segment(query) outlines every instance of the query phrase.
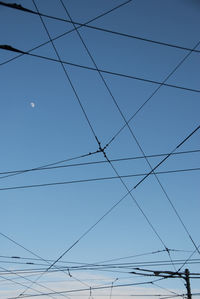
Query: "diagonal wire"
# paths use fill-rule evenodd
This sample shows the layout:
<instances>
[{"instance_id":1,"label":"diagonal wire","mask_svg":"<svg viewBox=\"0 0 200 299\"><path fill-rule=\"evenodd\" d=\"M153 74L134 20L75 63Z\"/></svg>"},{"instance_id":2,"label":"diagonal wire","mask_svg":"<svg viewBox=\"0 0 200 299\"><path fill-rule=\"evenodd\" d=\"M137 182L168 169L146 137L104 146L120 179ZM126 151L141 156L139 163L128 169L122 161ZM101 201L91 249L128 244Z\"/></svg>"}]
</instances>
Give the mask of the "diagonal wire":
<instances>
[{"instance_id":1,"label":"diagonal wire","mask_svg":"<svg viewBox=\"0 0 200 299\"><path fill-rule=\"evenodd\" d=\"M1 237L2 236L11 242L20 247L26 251L30 253L36 257L40 260L41 260L50 265L50 261L47 260L43 258L37 254L36 254L31 250L28 249L19 243L17 242L13 239L9 237L1 232L0 233ZM70 276L68 277L72 277L72 276L69 272L68 270L66 273L65 269L60 268L60 267L55 266L55 267L57 270L62 272L68 275ZM74 279L80 282L80 280L73 276ZM86 286L89 286L85 284L83 284ZM36 284L38 285L37 281ZM31 288L31 287L32 286L28 287ZM68 295L67 298L69 298ZM9 272L11 272L10 270ZM24 284L23 286L25 286Z\"/></svg>"},{"instance_id":2,"label":"diagonal wire","mask_svg":"<svg viewBox=\"0 0 200 299\"><path fill-rule=\"evenodd\" d=\"M147 99L137 110L128 120L117 132L111 139L107 142L106 147L110 146L110 145L123 130L134 118L143 108L152 98L160 89L167 81L176 71L185 61L193 52L200 44L200 41L198 41L198 43L193 47L189 53L185 55L183 59L180 60L180 61L168 75L163 81L154 91Z\"/></svg>"},{"instance_id":3,"label":"diagonal wire","mask_svg":"<svg viewBox=\"0 0 200 299\"><path fill-rule=\"evenodd\" d=\"M155 230L154 227L152 227L152 225L149 221L145 214L144 213L138 205L134 198L133 198L136 204L145 217L148 222L152 228L157 235L160 240L164 246L166 248L167 248L160 237ZM73 247L77 244L77 240L66 252L65 250L65 253L60 256L59 259L58 259L53 263L57 263L64 255L65 254ZM112 167L115 172L119 177L121 181L127 190L128 191L129 191L127 187L123 181L120 177L116 170L111 163L110 163ZM93 134L95 137L97 142L98 142L100 148L100 143L97 138L94 132ZM105 153L104 151L104 154L105 158L109 161ZM51 36L48 33L49 37ZM129 193L130 195L130 192Z\"/></svg>"},{"instance_id":4,"label":"diagonal wire","mask_svg":"<svg viewBox=\"0 0 200 299\"><path fill-rule=\"evenodd\" d=\"M175 292L160 286L156 283L151 283L154 285L159 288L164 290L167 291L172 294L177 295L179 295L177 296L181 295Z\"/></svg>"},{"instance_id":5,"label":"diagonal wire","mask_svg":"<svg viewBox=\"0 0 200 299\"><path fill-rule=\"evenodd\" d=\"M184 140L179 143L170 153L155 166L149 173L136 184L133 188L136 189L145 179L146 181L146 178L162 164L180 147L190 138L200 129L200 125L198 126L188 135L187 136Z\"/></svg>"},{"instance_id":6,"label":"diagonal wire","mask_svg":"<svg viewBox=\"0 0 200 299\"><path fill-rule=\"evenodd\" d=\"M89 126L95 139L99 145L99 141L98 139L91 123L84 108L80 99L72 82L70 77L63 64L61 61L60 56L53 42L46 26L41 16L40 15L40 19L51 43L54 50L58 59L60 60L60 63L70 85L74 93L80 107ZM44 272L39 276L37 278L34 282L21 293L18 297L22 296L30 287L31 286L35 284L42 276L46 272L55 265L52 264L50 265L45 272ZM37 11L38 11L37 5L36 4L34 0L32 0L33 3Z\"/></svg>"},{"instance_id":7,"label":"diagonal wire","mask_svg":"<svg viewBox=\"0 0 200 299\"><path fill-rule=\"evenodd\" d=\"M193 130L187 137L174 148L172 152L163 159L153 168L151 166L151 171L138 182L133 188L134 189L136 189L150 174L154 173L158 182L162 189L165 195L171 206L178 218L184 229L194 246L196 251L200 254L200 252L197 246L188 230L179 214L177 210L173 204L166 191L160 182L156 174L155 175L155 170L164 162L170 157L172 153L173 153L181 146L194 134L200 129L200 126L199 126Z\"/></svg>"},{"instance_id":8,"label":"diagonal wire","mask_svg":"<svg viewBox=\"0 0 200 299\"><path fill-rule=\"evenodd\" d=\"M73 25L76 30L77 34L81 41L87 53L95 67L100 77L110 96L113 102L116 107L129 130L131 134L132 138L133 138L151 170L151 173L153 173L157 181L165 196L179 220L188 236L196 249L198 250L197 246L179 214L168 194L157 175L154 172L153 168L146 155L138 140L133 132L132 128L129 125L125 117L116 100L112 92L103 76L99 70L98 72L98 67L88 47L84 41L79 31L76 27L74 23ZM71 22L73 22L72 18L63 1L64 0L59 0ZM178 65L170 74L170 76L174 73L177 69L189 56L192 52L189 52L184 58ZM120 176L117 172L115 167L113 167L113 165L109 160L105 154L105 158L106 158L117 175ZM124 182L121 180L125 188L129 191ZM200 43L200 42L195 46L197 47ZM168 76L166 80L170 77L169 76ZM200 251L198 251L199 253L200 255ZM164 247L166 248L165 244ZM170 255L169 251L168 254ZM171 255L170 258L171 260Z\"/></svg>"},{"instance_id":9,"label":"diagonal wire","mask_svg":"<svg viewBox=\"0 0 200 299\"><path fill-rule=\"evenodd\" d=\"M37 188L53 186L58 186L72 184L83 183L94 182L98 182L108 180L118 179L120 177L116 176L112 176L108 177L103 177L95 178L83 179L67 181L57 182L45 183L41 184L23 185L18 186L4 187L0 188L0 191L17 190L22 189ZM138 177L148 175L154 175L169 174L195 171L200 171L200 167L198 168L184 169L180 169L164 171L160 171L152 173L140 173L124 175L120 175L121 178L125 178Z\"/></svg>"},{"instance_id":10,"label":"diagonal wire","mask_svg":"<svg viewBox=\"0 0 200 299\"><path fill-rule=\"evenodd\" d=\"M177 270L179 271L183 268L192 257L200 248L200 244L197 249L194 250L184 262L180 268Z\"/></svg>"},{"instance_id":11,"label":"diagonal wire","mask_svg":"<svg viewBox=\"0 0 200 299\"><path fill-rule=\"evenodd\" d=\"M125 78L153 84L157 85L161 85L168 87L182 90L197 93L199 93L200 91L199 89L190 88L185 86L178 85L165 83L151 79L149 79L142 77L135 76L123 73L115 72L105 69L96 68L85 65L69 62L70 61L58 60L58 59L45 56L37 54L34 54L17 49L9 45L0 45L0 49L1 49L18 53L22 53L23 55L27 55L29 56L38 58L59 63L61 62L65 65L69 65L71 66L89 70L98 72L111 75Z\"/></svg>"},{"instance_id":12,"label":"diagonal wire","mask_svg":"<svg viewBox=\"0 0 200 299\"><path fill-rule=\"evenodd\" d=\"M8 281L21 286L24 287L28 287L24 284L19 282L17 282L14 280L0 275L0 277L4 280ZM40 293L42 296L43 292L41 292L31 287L30 288L30 289L35 291L36 292ZM56 297L53 297L53 294L56 294L54 293L50 295L49 296L49 297L54 298ZM69 298L68 296L67 298Z\"/></svg>"},{"instance_id":13,"label":"diagonal wire","mask_svg":"<svg viewBox=\"0 0 200 299\"><path fill-rule=\"evenodd\" d=\"M156 251L148 252L124 257L114 258L106 260L94 262L92 263L79 262L75 262L71 261L72 262L66 261L62 261L63 264L74 264L79 266L82 267L82 265L90 266L97 265L104 266L104 264L109 262L116 261L133 258L152 255L165 252L167 250L158 250ZM26 262L22 264L39 265L45 265L43 264L39 264L34 262L37 261L42 261L42 259L40 258L23 257L17 256L9 256L1 255L0 258L16 260L30 261L32 262ZM186 252L182 250L173 249L168 249L169 251L174 252ZM53 262L52 258L45 261L52 262ZM191 252L192 251L185 251L187 252ZM8 262L3 261L6 263ZM15 262L18 263L20 262ZM69 269L71 269L70 267Z\"/></svg>"},{"instance_id":14,"label":"diagonal wire","mask_svg":"<svg viewBox=\"0 0 200 299\"><path fill-rule=\"evenodd\" d=\"M162 261L142 262L143 261L132 263L120 263L114 264L116 263L106 264L85 264L80 266L68 267L64 265L59 270L55 269L50 270L47 274L54 273L63 270L69 271L69 278L70 277L75 279L76 277L72 276L70 273L75 271L102 271L117 272L129 274L134 274L139 275L136 277L140 277L143 273L134 272L132 271L133 269L138 270L142 270L147 271L143 269L140 269L140 267L150 267L167 266L172 264L167 260L167 261L163 260L165 261L160 260ZM26 269L20 268L22 269L15 270L15 275L16 273L25 274L32 274L32 276L44 271L45 269L44 267L36 268L35 267L30 269L24 268ZM5 269L5 271L0 271L0 274L3 275L14 274L9 270ZM177 265L183 264L183 260L174 260L173 258L173 262ZM199 264L199 259L190 259L190 261L198 261L193 263L191 264ZM112 271L117 269L122 270L128 270L128 272ZM173 275L178 275L179 271L175 271L177 272L173 272L172 271ZM193 273L193 275L198 275L199 279L200 277L200 273ZM39 264L35 263L35 266L39 265L46 266L43 264ZM155 272L156 271L152 271L148 270L151 272Z\"/></svg>"},{"instance_id":15,"label":"diagonal wire","mask_svg":"<svg viewBox=\"0 0 200 299\"><path fill-rule=\"evenodd\" d=\"M159 250L151 252L150 252L139 254L129 256L117 258L106 260L98 262L100 264L114 261L118 261L119 260L133 258L143 256L151 255L164 252L167 250L165 249L161 249L163 250ZM173 249L167 249L171 251Z\"/></svg>"},{"instance_id":16,"label":"diagonal wire","mask_svg":"<svg viewBox=\"0 0 200 299\"><path fill-rule=\"evenodd\" d=\"M97 137L93 127L89 119L85 109L74 86L70 77L64 65L61 60L60 56L54 44L53 40L52 40L48 30L41 16L40 15L40 19L51 43L57 57L60 62L60 66L61 65L67 79L74 93L76 99L79 105L86 120L96 141L99 142L98 138ZM38 11L38 9L34 0L32 0L33 3L37 11Z\"/></svg>"},{"instance_id":17,"label":"diagonal wire","mask_svg":"<svg viewBox=\"0 0 200 299\"><path fill-rule=\"evenodd\" d=\"M13 174L30 172L37 171L50 170L55 169L72 167L81 166L94 165L98 164L107 163L107 161L105 160L99 160L101 161L86 162L70 164L66 164L57 166L42 166L33 168L25 169L21 169L6 171L1 171L0 174L0 179L7 178L9 174L10 175L14 175ZM134 160L140 159L144 159L144 157L142 156L135 156L133 157L129 157L114 159L110 159L111 162L118 162ZM82 156L74 157L76 158L71 158L64 160L48 164L49 165L56 165L60 163L63 163L67 161L73 160L84 157L92 155L96 153L96 152L93 152ZM199 153L200 151L200 150L190 150L188 151L181 151L173 153L172 155L178 155L195 153ZM167 156L170 153L159 153L161 154L156 154L146 155L147 158L151 158ZM191 169L181 169L186 171L198 169L199 168L195 168ZM99 149L97 152L99 153Z\"/></svg>"},{"instance_id":18,"label":"diagonal wire","mask_svg":"<svg viewBox=\"0 0 200 299\"><path fill-rule=\"evenodd\" d=\"M111 286L109 299L113 298L112 297L112 294L114 283L119 279L117 278L112 282Z\"/></svg>"},{"instance_id":19,"label":"diagonal wire","mask_svg":"<svg viewBox=\"0 0 200 299\"><path fill-rule=\"evenodd\" d=\"M159 41L146 38L140 36L136 36L134 35L116 31L105 28L89 25L82 23L74 21L67 20L59 17L52 16L45 14L28 9L27 8L20 5L14 4L8 4L2 1L0 1L0 5L6 6L10 8L18 9L19 10L37 15L39 15L47 18L56 20L69 23L77 25L80 27L90 28L91 29L108 33L124 37L138 40L146 42L173 48L186 51L191 51L191 48L185 47L178 45ZM200 53L200 50L193 50L193 52L198 53ZM131 1L128 1L119 6L121 6Z\"/></svg>"},{"instance_id":20,"label":"diagonal wire","mask_svg":"<svg viewBox=\"0 0 200 299\"><path fill-rule=\"evenodd\" d=\"M106 88L112 99L120 114L129 130L131 134L131 135L136 143L142 154L155 177L166 198L170 204L172 208L179 220L188 236L196 249L197 249L197 246L194 241L191 235L186 227L184 223L168 194L157 175L155 173L151 164L146 156L146 155L138 140L133 132L132 128L129 125L113 94L106 81L100 71L98 71L99 74ZM76 31L80 39L96 69L98 70L98 67L92 55L82 37L79 31L76 29ZM72 22L74 22L73 21L66 7L63 2L63 0L59 0L62 4L65 10L65 11ZM182 61L181 64L186 60L191 53L190 51ZM179 62L178 67L180 67L180 63ZM199 41L197 45L199 45L200 43ZM170 77L168 76L167 80ZM177 68L173 71L177 70ZM73 26L76 28L75 25ZM200 253L198 250L199 254L200 254ZM172 72L170 75L171 76Z\"/></svg>"},{"instance_id":21,"label":"diagonal wire","mask_svg":"<svg viewBox=\"0 0 200 299\"><path fill-rule=\"evenodd\" d=\"M67 74L67 79L69 80L70 84L71 85L74 92L82 110L85 117L96 140L99 146L99 150L102 151L102 149L100 145L100 141L99 141L93 128L84 109L82 105L79 97L65 69L61 61L61 64L65 73L66 74ZM166 249L166 247L164 244L164 243L161 238L153 227L152 225L145 214L144 213L139 205L137 204L138 207L142 213L145 217L148 222L151 226L154 231L164 246ZM51 41L51 37L45 24L41 16L40 17L40 18L42 22L48 36ZM113 169L119 178L120 178L119 174L116 171L114 167L109 160L105 154L104 152L105 159L106 158L111 165ZM52 45L54 49L59 60L60 60L60 57L56 48L52 40ZM52 264L56 263L67 253L63 254ZM34 0L32 0L37 11L38 12L39 12ZM128 189L124 182L123 181L123 185L126 186L127 191L130 193L128 190ZM121 181L123 180L121 179L120 179ZM50 268L51 267L47 268L50 269ZM77 30L76 28L75 30ZM75 243L77 243L76 241ZM136 200L135 201L136 203ZM73 246L74 248L74 245Z\"/></svg>"},{"instance_id":22,"label":"diagonal wire","mask_svg":"<svg viewBox=\"0 0 200 299\"><path fill-rule=\"evenodd\" d=\"M69 81L75 94L78 101L83 112L93 134L96 140L99 145L99 149L101 150L104 155L105 158L110 162L105 153L103 149L101 148L100 143L89 120L85 111L76 92L72 83L71 80ZM112 167L115 172L119 177L119 178L128 192L131 196L142 213L151 227L153 229L157 236L160 240L165 248L166 250L167 248L158 234L155 230L151 223L138 204L128 189L126 185L120 177L113 165L110 163ZM84 234L73 244L56 260L54 262L50 267L46 269L46 270L42 275L50 269L54 265L70 250L77 244L81 237L82 239L84 235ZM42 19L43 24L48 35L50 39L52 39L51 38L45 25ZM59 56L55 47L52 41L52 44L59 59ZM67 76L67 78L69 78L68 74L67 74L65 69L63 65L62 65L64 70ZM35 4L34 0L32 0L34 4ZM38 280L40 278L39 276ZM25 289L24 293L26 291ZM62 64L62 62L60 63Z\"/></svg>"},{"instance_id":23,"label":"diagonal wire","mask_svg":"<svg viewBox=\"0 0 200 299\"><path fill-rule=\"evenodd\" d=\"M61 259L62 259L65 254L66 254L75 246L92 230L97 226L99 222L100 222L117 207L135 188L134 186L131 190L130 190L118 201L108 210L88 229L66 250L49 266L41 276L47 272ZM199 126L188 135L171 153L172 153L179 147L187 141L200 127L200 126ZM167 248L160 237L156 231L155 232L155 233L160 240L166 250L167 250ZM141 209L138 203L135 201L136 204L141 211L141 212L144 216L146 219L146 216L142 210ZM167 158L168 158L172 155L170 153ZM151 224L149 225L152 227L153 231L154 229ZM165 160L167 159L163 159L163 163ZM147 217L147 222L149 221Z\"/></svg>"},{"instance_id":24,"label":"diagonal wire","mask_svg":"<svg viewBox=\"0 0 200 299\"><path fill-rule=\"evenodd\" d=\"M97 151L91 152L90 152L86 154L81 155L66 159L62 160L61 160L47 164L37 167L29 169L22 170L16 171L11 172L13 173L9 173L4 176L1 176L0 179L1 179L14 176L19 175L30 172L35 171L37 171L45 169L50 167L54 167L54 166L62 163L71 161L76 160L82 158L88 157L92 155L96 154L100 152L98 149Z\"/></svg>"},{"instance_id":25,"label":"diagonal wire","mask_svg":"<svg viewBox=\"0 0 200 299\"><path fill-rule=\"evenodd\" d=\"M129 0L122 3L123 4L118 5L111 9L97 16L92 19L91 19L78 27L79 28L80 28L96 20L101 18L110 13L114 11L131 2L133 0ZM7 60L2 63L0 63L0 66L8 63L18 58L23 56L25 53L25 52L21 52L20 54L12 58ZM26 52L27 53L31 52L47 44L51 43L51 40L48 40L48 41L41 44L27 51ZM76 30L73 29L71 30L70 30L53 38L52 37L52 41L54 41Z\"/></svg>"},{"instance_id":26,"label":"diagonal wire","mask_svg":"<svg viewBox=\"0 0 200 299\"><path fill-rule=\"evenodd\" d=\"M134 286L145 285L152 284L152 281L148 281L144 281L144 282L122 284L118 285L114 285L113 288L126 287ZM70 293L81 292L90 291L90 288L87 288L83 289L74 289L66 291L62 291L56 293L58 294ZM23 295L22 298L33 297L44 296L48 296L53 294L55 293L44 293L40 295L35 294ZM102 286L92 287L91 290L97 290L110 289L111 286L109 285L105 285L107 286ZM161 278L154 280L153 281L154 282L160 281L166 279L166 276L165 278ZM16 299L19 297L10 297L12 298L7 298L10 299Z\"/></svg>"},{"instance_id":27,"label":"diagonal wire","mask_svg":"<svg viewBox=\"0 0 200 299\"><path fill-rule=\"evenodd\" d=\"M19 274L14 271L6 269L2 267L0 267L0 269L1 269L8 272L8 273L16 275L16 276L32 283L32 282L33 281L28 278ZM23 287L27 287L27 286L21 283L15 281L15 280L3 277L4 276L0 276L2 278L6 280L8 280L16 284L23 286ZM50 288L45 286L40 283L36 283L36 285L41 287L47 290L55 293L56 295L56 291L55 291ZM38 290L34 289L30 287L30 289L31 289L41 294L42 294L42 292ZM61 295L66 298L70 298L70 297L63 294ZM51 295L50 296L52 298L56 298Z\"/></svg>"},{"instance_id":28,"label":"diagonal wire","mask_svg":"<svg viewBox=\"0 0 200 299\"><path fill-rule=\"evenodd\" d=\"M85 286L90 288L90 285L89 285L76 277L72 275L69 269L67 269L69 277L74 279L76 281L80 283Z\"/></svg>"}]
</instances>

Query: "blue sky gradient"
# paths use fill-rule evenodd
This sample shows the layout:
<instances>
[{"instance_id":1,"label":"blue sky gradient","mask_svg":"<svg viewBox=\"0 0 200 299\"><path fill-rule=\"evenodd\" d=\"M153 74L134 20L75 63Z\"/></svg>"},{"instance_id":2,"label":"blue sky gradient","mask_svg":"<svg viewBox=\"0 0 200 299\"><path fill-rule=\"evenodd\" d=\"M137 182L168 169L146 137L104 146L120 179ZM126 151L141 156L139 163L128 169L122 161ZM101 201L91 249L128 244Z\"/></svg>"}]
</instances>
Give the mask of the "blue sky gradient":
<instances>
[{"instance_id":1,"label":"blue sky gradient","mask_svg":"<svg viewBox=\"0 0 200 299\"><path fill-rule=\"evenodd\" d=\"M72 89L59 63L25 55L6 63L5 62L19 54L0 49L1 107L0 111L1 131L1 172L33 168L97 151L98 146ZM32 251L46 259L56 259L107 211L128 192L119 179L44 187L2 191L1 188L104 177L116 176L109 163L30 172L1 179L0 231ZM142 1L135 0L91 23L90 25L192 49L199 42L198 29L200 25L200 4L198 0ZM163 85L130 122L130 126L145 155L169 153L199 125L199 92L190 91ZM63 260L90 263L164 249L163 245L134 203L129 195L122 202L68 253ZM121 73L154 81L163 82L189 51L150 43L82 27L79 31L99 69ZM125 123L97 72L67 65L65 67L99 141L104 147ZM191 251L195 249L154 176L150 175L146 180L133 191L133 195L163 241L167 248ZM159 174L159 179L197 246L199 246L199 171L169 174ZM0 5L1 45L6 44L26 52L49 39L38 16ZM157 84L102 73L104 78L127 121L158 87ZM71 0L64 2L74 21L83 23L122 3L122 1ZM75 31L56 40L54 45L63 61L93 67L94 66ZM199 77L200 53L192 53L166 82L169 84L199 90ZM127 126L106 149L106 154L109 159L142 156L141 152ZM173 155L156 170L160 171L194 168L199 167L199 153ZM118 173L122 175L148 173L150 169L145 159L139 159L113 163ZM41 13L68 19L60 1L35 1ZM1 255L11 256L32 257L26 251L0 236L1 248ZM52 38L74 28L70 23L43 18ZM181 146L177 151L199 150L199 130ZM49 43L31 53L57 59L51 44ZM101 152L87 157L59 164L91 162L106 160ZM163 281L162 286L185 293L184 285L178 279ZM137 261L169 260L168 253L162 253L138 258ZM129 190L138 183L141 177L123 178ZM172 259L187 259L190 252L172 252ZM32 1L21 1L15 2L35 11ZM164 157L149 158L152 167L156 166ZM188 265L191 272L200 272L198 264ZM199 280L191 280L192 289L199 289ZM164 270L174 271L173 265L160 267ZM116 277L116 273L105 273L113 281ZM21 269L21 265L12 265L13 269ZM31 107L30 102L35 102L35 108ZM199 254L195 253L193 257L199 259ZM87 277L87 272L78 274ZM2 263L6 268L12 267ZM96 271L93 276L100 274ZM136 280L131 277L128 281Z\"/></svg>"}]
</instances>

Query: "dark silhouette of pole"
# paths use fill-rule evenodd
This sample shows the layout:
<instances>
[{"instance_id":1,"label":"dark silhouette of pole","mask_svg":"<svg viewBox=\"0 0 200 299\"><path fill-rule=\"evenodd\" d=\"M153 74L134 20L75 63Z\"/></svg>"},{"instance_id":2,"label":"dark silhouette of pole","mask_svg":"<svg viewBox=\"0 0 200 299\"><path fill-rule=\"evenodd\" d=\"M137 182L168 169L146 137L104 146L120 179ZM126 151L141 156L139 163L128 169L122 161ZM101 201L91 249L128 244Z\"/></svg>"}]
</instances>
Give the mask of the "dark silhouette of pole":
<instances>
[{"instance_id":1,"label":"dark silhouette of pole","mask_svg":"<svg viewBox=\"0 0 200 299\"><path fill-rule=\"evenodd\" d=\"M190 273L188 269L184 269L186 270L184 272L180 272L176 271L177 272L167 271L158 271L146 269L136 268L134 268L137 272L133 272L135 271L130 272L130 274L137 274L147 276L154 276L166 278L181 278L185 280L185 285L187 292L187 299L192 299L191 289L190 284L190 276L192 275L191 279L195 275L200 275L200 273ZM141 272L148 272L148 274L139 272L138 271L143 271ZM195 278L197 278L196 276ZM200 278L199 276L198 278Z\"/></svg>"},{"instance_id":2,"label":"dark silhouette of pole","mask_svg":"<svg viewBox=\"0 0 200 299\"><path fill-rule=\"evenodd\" d=\"M189 275L190 273L188 269L185 269L185 277L186 285L187 293L187 297L188 299L192 299L191 293L190 280Z\"/></svg>"}]
</instances>

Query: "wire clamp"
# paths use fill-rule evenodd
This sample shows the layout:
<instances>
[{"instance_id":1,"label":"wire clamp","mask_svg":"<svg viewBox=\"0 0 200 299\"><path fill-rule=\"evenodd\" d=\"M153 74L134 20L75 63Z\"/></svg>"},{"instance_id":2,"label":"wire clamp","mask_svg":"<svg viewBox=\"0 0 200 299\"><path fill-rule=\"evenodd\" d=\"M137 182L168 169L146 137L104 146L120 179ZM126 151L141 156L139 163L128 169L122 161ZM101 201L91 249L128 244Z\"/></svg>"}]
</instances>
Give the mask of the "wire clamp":
<instances>
[{"instance_id":1,"label":"wire clamp","mask_svg":"<svg viewBox=\"0 0 200 299\"><path fill-rule=\"evenodd\" d=\"M69 268L67 269L69 277L72 277L71 272L70 274Z\"/></svg>"}]
</instances>

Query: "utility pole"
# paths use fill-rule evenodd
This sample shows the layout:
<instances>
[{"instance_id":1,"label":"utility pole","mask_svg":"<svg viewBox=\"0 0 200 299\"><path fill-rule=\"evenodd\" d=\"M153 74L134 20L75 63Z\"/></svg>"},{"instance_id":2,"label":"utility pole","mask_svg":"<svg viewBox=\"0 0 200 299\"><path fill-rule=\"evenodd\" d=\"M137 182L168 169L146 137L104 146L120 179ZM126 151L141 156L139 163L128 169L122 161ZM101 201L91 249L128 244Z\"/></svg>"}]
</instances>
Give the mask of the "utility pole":
<instances>
[{"instance_id":1,"label":"utility pole","mask_svg":"<svg viewBox=\"0 0 200 299\"><path fill-rule=\"evenodd\" d=\"M189 275L190 273L188 269L185 269L185 278L186 284L185 284L187 291L187 297L188 299L192 299L191 293L190 280Z\"/></svg>"},{"instance_id":2,"label":"utility pole","mask_svg":"<svg viewBox=\"0 0 200 299\"><path fill-rule=\"evenodd\" d=\"M191 289L190 284L190 278L194 278L194 275L196 279L198 274L199 276L198 278L200 279L200 273L190 273L188 269L184 269L186 270L183 272L178 272L180 271L174 272L170 271L150 270L149 269L133 268L138 271L136 272L129 272L132 274L137 274L145 276L153 276L167 278L181 278L185 280L185 285L187 292L187 299L192 299Z\"/></svg>"}]
</instances>

